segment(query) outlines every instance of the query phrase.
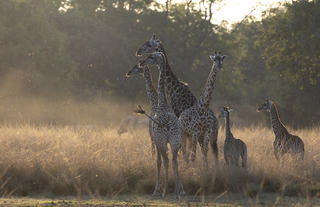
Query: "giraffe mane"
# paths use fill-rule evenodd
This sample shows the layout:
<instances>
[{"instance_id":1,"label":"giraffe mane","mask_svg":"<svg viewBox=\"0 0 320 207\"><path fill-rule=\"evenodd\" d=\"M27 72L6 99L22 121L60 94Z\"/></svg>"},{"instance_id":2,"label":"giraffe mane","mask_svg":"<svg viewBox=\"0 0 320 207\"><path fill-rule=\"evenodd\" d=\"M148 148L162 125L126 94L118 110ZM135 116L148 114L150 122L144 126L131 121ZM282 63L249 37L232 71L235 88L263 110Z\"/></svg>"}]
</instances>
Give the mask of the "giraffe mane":
<instances>
[{"instance_id":1,"label":"giraffe mane","mask_svg":"<svg viewBox=\"0 0 320 207\"><path fill-rule=\"evenodd\" d=\"M280 123L284 128L287 132L287 130L285 126L281 120L280 117L277 106L276 105L273 101L272 104L274 108L276 114L278 118Z\"/></svg>"}]
</instances>

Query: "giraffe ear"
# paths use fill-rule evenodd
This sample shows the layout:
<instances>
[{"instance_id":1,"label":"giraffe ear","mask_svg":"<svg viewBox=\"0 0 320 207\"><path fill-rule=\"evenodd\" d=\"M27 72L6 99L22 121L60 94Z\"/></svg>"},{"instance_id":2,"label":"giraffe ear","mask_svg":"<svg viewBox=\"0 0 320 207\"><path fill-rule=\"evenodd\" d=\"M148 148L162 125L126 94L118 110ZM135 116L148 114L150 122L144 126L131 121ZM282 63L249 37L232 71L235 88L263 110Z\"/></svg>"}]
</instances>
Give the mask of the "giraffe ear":
<instances>
[{"instance_id":1,"label":"giraffe ear","mask_svg":"<svg viewBox=\"0 0 320 207\"><path fill-rule=\"evenodd\" d=\"M228 57L225 55L222 56L222 61L226 58Z\"/></svg>"},{"instance_id":2,"label":"giraffe ear","mask_svg":"<svg viewBox=\"0 0 320 207\"><path fill-rule=\"evenodd\" d=\"M209 55L209 57L213 62L214 60L215 59L213 55Z\"/></svg>"},{"instance_id":3,"label":"giraffe ear","mask_svg":"<svg viewBox=\"0 0 320 207\"><path fill-rule=\"evenodd\" d=\"M228 112L230 113L234 110L232 108L229 108Z\"/></svg>"}]
</instances>

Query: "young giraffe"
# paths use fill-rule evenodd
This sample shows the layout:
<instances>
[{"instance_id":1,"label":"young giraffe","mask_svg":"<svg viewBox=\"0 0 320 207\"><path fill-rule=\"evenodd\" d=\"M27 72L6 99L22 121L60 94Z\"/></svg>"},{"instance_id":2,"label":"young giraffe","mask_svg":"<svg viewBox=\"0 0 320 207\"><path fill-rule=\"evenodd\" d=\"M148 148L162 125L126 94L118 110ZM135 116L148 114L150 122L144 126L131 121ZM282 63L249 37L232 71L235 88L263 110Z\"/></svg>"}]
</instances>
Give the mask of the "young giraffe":
<instances>
[{"instance_id":1,"label":"young giraffe","mask_svg":"<svg viewBox=\"0 0 320 207\"><path fill-rule=\"evenodd\" d=\"M175 187L175 194L178 199L180 194L184 194L183 186L181 183L178 171L178 163L177 159L179 150L181 146L181 125L178 119L175 115L171 105L167 103L165 91L165 75L166 59L164 54L160 52L155 52L150 55L143 61L139 64L142 66L149 65L157 65L160 70L158 82L158 104L155 112L153 125L154 137L154 141L156 146L157 152L157 164L156 183L153 195L158 195L160 188L160 179L161 157L164 163L165 175L163 196L165 196L167 191L168 185L168 165L167 144L169 143L171 148L172 154L172 165L174 173Z\"/></svg>"},{"instance_id":2,"label":"young giraffe","mask_svg":"<svg viewBox=\"0 0 320 207\"><path fill-rule=\"evenodd\" d=\"M278 160L283 157L284 154L290 154L294 156L298 156L302 161L304 158L304 144L302 140L297 136L290 134L283 124L280 120L279 114L276 105L273 101L269 100L265 100L267 101L261 105L257 110L259 112L263 110L270 112L271 122L272 127L275 135L275 140L273 144L274 148L274 153L277 160Z\"/></svg>"},{"instance_id":3,"label":"young giraffe","mask_svg":"<svg viewBox=\"0 0 320 207\"><path fill-rule=\"evenodd\" d=\"M126 73L126 79L129 79L132 74L134 75L136 74L141 75L144 77L145 81L147 94L151 107L150 117L154 117L158 103L158 97L157 92L153 85L152 78L149 67L147 66L144 68L137 64L131 70ZM152 147L152 154L156 153L155 152L154 137L153 127L153 123L151 119L149 119L149 134L151 139Z\"/></svg>"},{"instance_id":4,"label":"young giraffe","mask_svg":"<svg viewBox=\"0 0 320 207\"><path fill-rule=\"evenodd\" d=\"M213 65L209 74L207 82L205 87L196 104L185 110L181 114L179 119L181 122L183 132L192 137L192 153L190 158L195 159L196 147L197 140L201 147L202 152L204 161L203 163L206 168L208 167L207 158L208 144L210 140L210 136L212 131L208 131L204 132L204 136L201 136L203 131L201 127L205 125L207 120L206 120L210 102L212 96L212 92L213 92L216 73L222 68L222 64L226 56L219 54L215 53L215 55L209 57L213 61Z\"/></svg>"},{"instance_id":5,"label":"young giraffe","mask_svg":"<svg viewBox=\"0 0 320 207\"><path fill-rule=\"evenodd\" d=\"M228 166L232 165L239 166L239 159L241 156L242 160L242 167L245 168L247 167L247 149L246 145L242 140L238 139L235 138L231 132L230 127L230 120L229 116L232 111L232 109L228 107L223 107L223 108L220 115L219 114L219 118L225 118L225 125L226 137L224 145L224 156L226 163Z\"/></svg>"},{"instance_id":6,"label":"young giraffe","mask_svg":"<svg viewBox=\"0 0 320 207\"><path fill-rule=\"evenodd\" d=\"M171 69L171 68L167 61L166 63L165 78L166 89L168 98L176 116L179 117L183 111L189 108L197 103L197 99L192 93L187 85L178 79ZM203 118L206 120L200 123L199 128L201 128L200 136L202 137L206 134L210 138L210 142L212 149L214 157L215 163L218 164L218 149L217 145L218 129L218 122L212 110L210 108ZM140 47L136 53L138 57L144 54L152 53L157 50L163 53L167 60L167 54L160 40L156 39L154 34L151 39L147 41ZM184 156L186 161L188 161L188 154L186 154L186 147L183 143L183 150ZM183 141L185 144L185 134L183 137ZM191 140L190 136L187 136L189 140ZM194 161L195 157L192 157L192 161ZM188 148L192 147L190 144Z\"/></svg>"}]
</instances>

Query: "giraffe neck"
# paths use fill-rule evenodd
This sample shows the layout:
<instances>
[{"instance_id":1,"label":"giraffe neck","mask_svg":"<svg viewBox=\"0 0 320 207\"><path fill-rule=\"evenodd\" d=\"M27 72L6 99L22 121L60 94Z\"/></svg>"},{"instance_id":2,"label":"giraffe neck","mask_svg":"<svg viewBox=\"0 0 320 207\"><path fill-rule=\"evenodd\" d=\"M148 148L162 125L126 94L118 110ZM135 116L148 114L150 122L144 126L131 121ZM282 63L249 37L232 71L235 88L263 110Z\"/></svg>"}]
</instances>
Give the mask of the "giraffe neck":
<instances>
[{"instance_id":1,"label":"giraffe neck","mask_svg":"<svg viewBox=\"0 0 320 207\"><path fill-rule=\"evenodd\" d=\"M167 54L161 43L161 50L165 57L166 58L165 65L166 66L164 71L165 75L165 79L166 85L174 86L172 87L167 89L169 93L168 95L170 96L174 96L174 92L173 88L181 83L171 69L170 64L169 66Z\"/></svg>"},{"instance_id":2,"label":"giraffe neck","mask_svg":"<svg viewBox=\"0 0 320 207\"><path fill-rule=\"evenodd\" d=\"M158 105L159 109L163 109L167 107L167 101L165 91L165 76L166 62L166 58L164 54L162 54L163 58L163 62L159 65L160 69L159 77L158 82Z\"/></svg>"},{"instance_id":3,"label":"giraffe neck","mask_svg":"<svg viewBox=\"0 0 320 207\"><path fill-rule=\"evenodd\" d=\"M287 130L283 124L280 120L277 108L275 104L273 103L270 110L271 124L274 132L277 138L278 137L282 137L283 134L287 133Z\"/></svg>"},{"instance_id":4,"label":"giraffe neck","mask_svg":"<svg viewBox=\"0 0 320 207\"><path fill-rule=\"evenodd\" d=\"M164 54L166 59L165 78L167 96L170 101L171 104L175 114L178 118L180 116L181 112L195 104L197 100L190 90L185 84L186 83L181 82L173 72L168 62L167 54L162 44L161 44L160 48L162 53Z\"/></svg>"},{"instance_id":5,"label":"giraffe neck","mask_svg":"<svg viewBox=\"0 0 320 207\"><path fill-rule=\"evenodd\" d=\"M151 104L152 110L152 111L156 111L155 110L158 104L158 96L156 91L153 85L152 78L151 74L150 73L149 67L145 67L143 71L143 75L145 80L146 85L146 89L150 104Z\"/></svg>"},{"instance_id":6,"label":"giraffe neck","mask_svg":"<svg viewBox=\"0 0 320 207\"><path fill-rule=\"evenodd\" d=\"M211 69L206 85L199 99L198 103L199 107L205 111L208 111L209 106L212 95L212 94L214 87L215 78L217 71L218 67L217 64L214 64Z\"/></svg>"},{"instance_id":7,"label":"giraffe neck","mask_svg":"<svg viewBox=\"0 0 320 207\"><path fill-rule=\"evenodd\" d=\"M230 128L230 122L229 113L227 113L227 115L225 119L225 128L226 132L225 130L226 134L226 141L231 139L232 138L232 134Z\"/></svg>"}]
</instances>

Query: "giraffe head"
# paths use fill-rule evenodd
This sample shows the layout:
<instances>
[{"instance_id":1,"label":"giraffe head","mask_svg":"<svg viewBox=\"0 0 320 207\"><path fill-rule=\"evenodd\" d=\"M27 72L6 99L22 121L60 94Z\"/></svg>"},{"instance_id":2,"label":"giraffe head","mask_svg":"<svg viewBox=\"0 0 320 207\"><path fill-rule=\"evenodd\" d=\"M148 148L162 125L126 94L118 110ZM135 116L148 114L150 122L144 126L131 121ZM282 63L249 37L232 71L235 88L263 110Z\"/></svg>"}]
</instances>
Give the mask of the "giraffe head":
<instances>
[{"instance_id":1,"label":"giraffe head","mask_svg":"<svg viewBox=\"0 0 320 207\"><path fill-rule=\"evenodd\" d=\"M257 108L257 112L261 112L263 110L270 111L271 108L273 104L273 101L272 101L268 99L261 105L261 106Z\"/></svg>"},{"instance_id":2,"label":"giraffe head","mask_svg":"<svg viewBox=\"0 0 320 207\"><path fill-rule=\"evenodd\" d=\"M210 59L214 62L215 66L217 66L217 70L221 69L222 68L222 64L224 60L227 56L226 55L222 55L222 54L220 51L218 54L216 51L214 55L209 55Z\"/></svg>"},{"instance_id":3,"label":"giraffe head","mask_svg":"<svg viewBox=\"0 0 320 207\"><path fill-rule=\"evenodd\" d=\"M164 63L165 62L165 58L162 52L157 51L155 52L154 52L147 57L147 58L140 62L140 66L151 65L158 65L158 66Z\"/></svg>"},{"instance_id":4,"label":"giraffe head","mask_svg":"<svg viewBox=\"0 0 320 207\"><path fill-rule=\"evenodd\" d=\"M156 51L156 48L162 48L161 41L157 39L156 38L154 33L152 37L152 38L144 43L137 51L136 54L136 56L140 56L144 54L148 54L153 52Z\"/></svg>"},{"instance_id":5,"label":"giraffe head","mask_svg":"<svg viewBox=\"0 0 320 207\"><path fill-rule=\"evenodd\" d=\"M224 118L228 116L230 112L231 113L233 110L233 109L227 106L223 107L221 110L221 114L220 112L219 118Z\"/></svg>"},{"instance_id":6,"label":"giraffe head","mask_svg":"<svg viewBox=\"0 0 320 207\"><path fill-rule=\"evenodd\" d=\"M125 76L126 80L128 80L131 76L132 75L136 75L143 74L143 71L144 69L140 64L139 62L138 64L134 66L131 70L127 72Z\"/></svg>"}]
</instances>

